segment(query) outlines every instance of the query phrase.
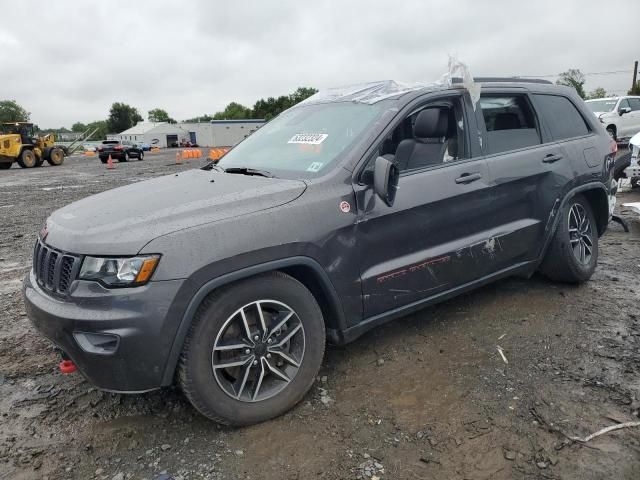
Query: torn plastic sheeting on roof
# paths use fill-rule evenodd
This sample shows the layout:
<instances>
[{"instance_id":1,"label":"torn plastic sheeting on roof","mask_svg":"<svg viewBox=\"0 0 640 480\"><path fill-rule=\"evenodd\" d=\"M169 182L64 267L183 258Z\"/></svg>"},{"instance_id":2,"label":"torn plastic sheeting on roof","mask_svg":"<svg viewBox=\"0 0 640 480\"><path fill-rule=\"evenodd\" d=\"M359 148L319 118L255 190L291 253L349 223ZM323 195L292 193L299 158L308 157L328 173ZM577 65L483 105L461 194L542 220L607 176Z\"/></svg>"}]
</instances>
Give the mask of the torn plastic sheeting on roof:
<instances>
[{"instance_id":1,"label":"torn plastic sheeting on roof","mask_svg":"<svg viewBox=\"0 0 640 480\"><path fill-rule=\"evenodd\" d=\"M372 104L385 99L397 97L410 92L425 89L435 90L449 88L453 85L453 80L458 74L462 81L461 85L469 91L474 109L480 97L480 84L476 84L467 65L453 57L449 57L448 72L443 74L440 80L435 82L420 82L410 83L388 80L364 83L340 87L329 88L322 90L303 101L301 105L307 104L350 101L361 103Z\"/></svg>"}]
</instances>

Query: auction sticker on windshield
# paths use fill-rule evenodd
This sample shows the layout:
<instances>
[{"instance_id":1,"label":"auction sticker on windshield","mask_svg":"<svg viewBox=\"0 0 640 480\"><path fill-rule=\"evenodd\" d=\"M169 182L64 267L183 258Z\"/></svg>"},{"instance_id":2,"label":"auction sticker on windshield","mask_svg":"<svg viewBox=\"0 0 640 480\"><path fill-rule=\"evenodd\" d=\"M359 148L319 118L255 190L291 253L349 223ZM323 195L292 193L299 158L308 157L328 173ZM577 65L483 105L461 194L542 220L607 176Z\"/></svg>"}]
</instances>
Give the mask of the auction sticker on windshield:
<instances>
[{"instance_id":1,"label":"auction sticker on windshield","mask_svg":"<svg viewBox=\"0 0 640 480\"><path fill-rule=\"evenodd\" d=\"M318 145L322 143L328 136L328 134L296 134L287 142L290 144L303 144Z\"/></svg>"}]
</instances>

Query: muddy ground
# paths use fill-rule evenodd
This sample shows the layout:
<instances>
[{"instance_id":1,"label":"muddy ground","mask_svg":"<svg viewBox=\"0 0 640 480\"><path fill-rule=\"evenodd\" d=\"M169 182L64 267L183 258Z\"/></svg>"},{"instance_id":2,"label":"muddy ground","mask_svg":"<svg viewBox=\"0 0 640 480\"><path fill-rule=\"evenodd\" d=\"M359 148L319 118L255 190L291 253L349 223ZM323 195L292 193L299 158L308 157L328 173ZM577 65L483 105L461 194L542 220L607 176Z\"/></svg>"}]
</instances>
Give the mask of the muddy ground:
<instances>
[{"instance_id":1,"label":"muddy ground","mask_svg":"<svg viewBox=\"0 0 640 480\"><path fill-rule=\"evenodd\" d=\"M569 441L567 436L584 436L606 426L640 419L640 220L629 212L621 212L632 228L629 234L613 223L601 241L600 265L591 281L580 287L556 284L537 276L529 280L509 279L374 330L347 347L329 347L318 381L302 403L283 417L254 427L239 429L223 428L201 417L176 390L168 389L143 395L125 396L97 391L77 374L64 376L57 371L58 358L50 344L36 333L26 317L20 293L21 280L29 268L36 234L51 211L82 197L128 183L189 168L174 165L174 152L146 156L146 161L120 164L110 172L95 158L70 158L63 166L26 170L16 168L0 172L0 479L151 479L164 471L183 479L353 479L373 477L384 479L640 479L640 428L629 428L596 438L585 445ZM621 194L618 201L640 201L640 190ZM497 353L500 345L508 363ZM191 160L191 167L205 163Z\"/></svg>"}]
</instances>

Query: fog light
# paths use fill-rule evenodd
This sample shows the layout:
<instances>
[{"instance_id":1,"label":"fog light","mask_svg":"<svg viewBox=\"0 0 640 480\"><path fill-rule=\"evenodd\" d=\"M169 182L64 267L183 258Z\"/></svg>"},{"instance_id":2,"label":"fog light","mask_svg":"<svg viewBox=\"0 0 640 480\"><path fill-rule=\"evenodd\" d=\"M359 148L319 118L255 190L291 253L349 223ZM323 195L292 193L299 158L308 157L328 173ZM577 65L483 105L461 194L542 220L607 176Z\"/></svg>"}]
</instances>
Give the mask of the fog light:
<instances>
[{"instance_id":1,"label":"fog light","mask_svg":"<svg viewBox=\"0 0 640 480\"><path fill-rule=\"evenodd\" d=\"M75 332L73 335L76 341L83 351L94 354L109 355L115 353L118 349L120 338L119 336L111 334L93 333Z\"/></svg>"}]
</instances>

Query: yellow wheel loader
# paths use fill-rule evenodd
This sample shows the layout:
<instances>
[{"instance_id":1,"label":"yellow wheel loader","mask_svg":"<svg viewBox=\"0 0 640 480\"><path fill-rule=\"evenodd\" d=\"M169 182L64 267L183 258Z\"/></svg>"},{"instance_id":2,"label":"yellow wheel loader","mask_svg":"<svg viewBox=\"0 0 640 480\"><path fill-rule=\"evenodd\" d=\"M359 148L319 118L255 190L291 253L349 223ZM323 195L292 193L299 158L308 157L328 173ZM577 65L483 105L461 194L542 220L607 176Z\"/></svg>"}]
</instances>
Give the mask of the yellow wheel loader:
<instances>
[{"instance_id":1,"label":"yellow wheel loader","mask_svg":"<svg viewBox=\"0 0 640 480\"><path fill-rule=\"evenodd\" d=\"M64 161L64 151L59 147L55 145L55 138L52 133L42 137L35 137L33 124L25 122L0 123L0 169L9 169L15 160L22 168L29 168L41 166L45 159L51 166L56 166L61 165Z\"/></svg>"}]
</instances>

